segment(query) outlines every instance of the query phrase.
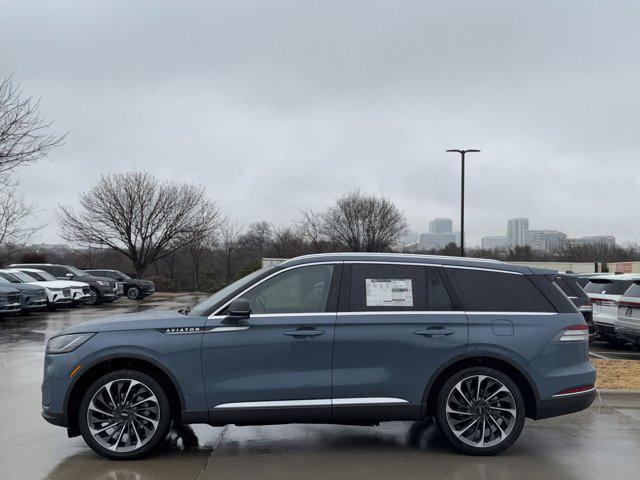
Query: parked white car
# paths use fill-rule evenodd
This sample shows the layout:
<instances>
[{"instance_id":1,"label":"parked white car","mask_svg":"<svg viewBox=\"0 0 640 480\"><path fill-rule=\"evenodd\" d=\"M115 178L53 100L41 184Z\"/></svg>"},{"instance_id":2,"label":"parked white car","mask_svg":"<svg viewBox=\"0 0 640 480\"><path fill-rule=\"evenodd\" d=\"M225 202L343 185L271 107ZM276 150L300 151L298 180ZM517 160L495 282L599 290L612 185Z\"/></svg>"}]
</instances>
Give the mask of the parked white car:
<instances>
[{"instance_id":1,"label":"parked white car","mask_svg":"<svg viewBox=\"0 0 640 480\"><path fill-rule=\"evenodd\" d=\"M629 288L625 292L621 298L618 305L618 316L615 331L617 338L630 342L637 346L640 346L640 279L633 282Z\"/></svg>"},{"instance_id":2,"label":"parked white car","mask_svg":"<svg viewBox=\"0 0 640 480\"><path fill-rule=\"evenodd\" d=\"M84 282L68 280L60 280L48 273L40 270L28 268L10 268L2 270L11 274L23 282L41 286L45 288L49 306L67 305L73 303L80 303L90 296L90 285Z\"/></svg>"},{"instance_id":3,"label":"parked white car","mask_svg":"<svg viewBox=\"0 0 640 480\"><path fill-rule=\"evenodd\" d=\"M591 278L589 282L584 288L585 292L590 298L593 308L593 321L595 325L597 334L613 346L620 346L627 342L617 337L615 329L618 318L618 310L619 302L622 296L635 280L640 280L640 274L611 274L609 275L602 275Z\"/></svg>"}]
</instances>

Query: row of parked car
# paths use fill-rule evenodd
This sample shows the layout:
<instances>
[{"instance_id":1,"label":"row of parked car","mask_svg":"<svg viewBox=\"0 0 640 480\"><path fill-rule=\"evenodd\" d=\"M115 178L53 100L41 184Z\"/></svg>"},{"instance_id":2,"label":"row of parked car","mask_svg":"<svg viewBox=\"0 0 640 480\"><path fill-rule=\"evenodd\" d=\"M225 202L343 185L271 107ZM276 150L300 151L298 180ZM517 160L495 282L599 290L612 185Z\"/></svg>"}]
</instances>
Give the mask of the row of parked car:
<instances>
[{"instance_id":1,"label":"row of parked car","mask_svg":"<svg viewBox=\"0 0 640 480\"><path fill-rule=\"evenodd\" d=\"M136 300L155 293L155 286L152 281L133 278L117 270L103 269L81 270L73 266L53 264L15 264L0 270L0 314L15 312L29 313L47 308L52 309L64 306L76 306L80 304L95 305L113 301L123 296Z\"/></svg>"},{"instance_id":2,"label":"row of parked car","mask_svg":"<svg viewBox=\"0 0 640 480\"><path fill-rule=\"evenodd\" d=\"M572 300L583 314L589 326L591 338L600 338L615 347L620 347L629 342L640 347L640 274L592 274L558 274L554 281Z\"/></svg>"}]
</instances>

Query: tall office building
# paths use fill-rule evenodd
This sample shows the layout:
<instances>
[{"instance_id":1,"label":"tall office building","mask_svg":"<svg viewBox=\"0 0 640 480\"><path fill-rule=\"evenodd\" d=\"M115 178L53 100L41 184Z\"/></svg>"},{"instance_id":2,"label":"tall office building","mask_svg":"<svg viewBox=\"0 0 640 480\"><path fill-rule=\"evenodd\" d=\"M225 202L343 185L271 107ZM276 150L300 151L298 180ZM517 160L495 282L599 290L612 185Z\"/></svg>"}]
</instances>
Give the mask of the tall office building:
<instances>
[{"instance_id":1,"label":"tall office building","mask_svg":"<svg viewBox=\"0 0 640 480\"><path fill-rule=\"evenodd\" d=\"M452 234L452 220L448 218L437 218L429 222L429 233L436 234Z\"/></svg>"},{"instance_id":2,"label":"tall office building","mask_svg":"<svg viewBox=\"0 0 640 480\"><path fill-rule=\"evenodd\" d=\"M517 218L509 219L507 225L507 237L509 241L510 246L514 247L517 246L524 246L526 243L526 233L529 229L529 219L522 217Z\"/></svg>"},{"instance_id":3,"label":"tall office building","mask_svg":"<svg viewBox=\"0 0 640 480\"><path fill-rule=\"evenodd\" d=\"M552 230L529 230L525 232L525 243L534 250L547 251L553 251L558 249L566 242L567 238L566 234L560 231Z\"/></svg>"}]
</instances>

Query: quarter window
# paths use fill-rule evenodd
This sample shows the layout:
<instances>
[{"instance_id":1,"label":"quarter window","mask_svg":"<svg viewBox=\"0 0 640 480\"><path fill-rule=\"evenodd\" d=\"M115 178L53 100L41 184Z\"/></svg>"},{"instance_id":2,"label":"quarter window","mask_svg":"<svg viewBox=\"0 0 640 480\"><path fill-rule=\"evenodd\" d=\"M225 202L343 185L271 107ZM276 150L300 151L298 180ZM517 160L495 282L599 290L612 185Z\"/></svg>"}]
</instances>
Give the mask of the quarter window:
<instances>
[{"instance_id":1,"label":"quarter window","mask_svg":"<svg viewBox=\"0 0 640 480\"><path fill-rule=\"evenodd\" d=\"M555 312L553 306L528 277L524 275L469 269L445 268L446 272L451 281L464 309L468 311L530 312Z\"/></svg>"},{"instance_id":2,"label":"quarter window","mask_svg":"<svg viewBox=\"0 0 640 480\"><path fill-rule=\"evenodd\" d=\"M350 311L431 311L452 310L453 306L443 283L436 268L406 265L374 264L353 264L351 268L350 299Z\"/></svg>"},{"instance_id":3,"label":"quarter window","mask_svg":"<svg viewBox=\"0 0 640 480\"><path fill-rule=\"evenodd\" d=\"M281 273L263 282L242 296L250 302L253 314L303 313L318 313L326 311L334 265L313 265L312 266L296 268Z\"/></svg>"}]
</instances>

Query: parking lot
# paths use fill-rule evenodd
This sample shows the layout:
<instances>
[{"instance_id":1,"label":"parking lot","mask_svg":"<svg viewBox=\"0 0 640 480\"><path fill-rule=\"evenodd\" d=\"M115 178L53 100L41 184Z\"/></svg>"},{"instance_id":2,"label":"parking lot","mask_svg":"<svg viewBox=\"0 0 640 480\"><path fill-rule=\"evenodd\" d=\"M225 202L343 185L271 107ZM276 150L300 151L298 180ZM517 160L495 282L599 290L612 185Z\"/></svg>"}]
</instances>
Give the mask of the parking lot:
<instances>
[{"instance_id":1,"label":"parking lot","mask_svg":"<svg viewBox=\"0 0 640 480\"><path fill-rule=\"evenodd\" d=\"M140 461L122 462L108 461L98 456L86 446L81 437L67 438L65 430L48 424L40 416L40 388L45 340L61 328L111 313L156 308L173 308L198 301L197 295L157 294L141 302L123 300L97 308L84 307L22 317L8 317L0 320L0 421L2 425L0 432L0 479L162 479L299 478L313 475L319 478L415 478L419 477L460 479L477 478L555 478L636 478L640 469L640 408L595 406L576 414L527 424L520 440L507 453L494 457L467 457L452 451L430 422L395 422L373 427L358 427L326 425L297 425L254 427L217 427L176 425L158 455ZM632 350L613 350L597 342L592 353L610 358L640 358L640 352Z\"/></svg>"}]
</instances>

